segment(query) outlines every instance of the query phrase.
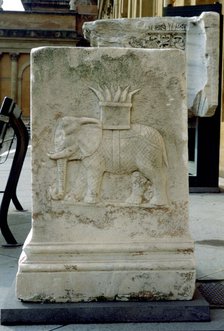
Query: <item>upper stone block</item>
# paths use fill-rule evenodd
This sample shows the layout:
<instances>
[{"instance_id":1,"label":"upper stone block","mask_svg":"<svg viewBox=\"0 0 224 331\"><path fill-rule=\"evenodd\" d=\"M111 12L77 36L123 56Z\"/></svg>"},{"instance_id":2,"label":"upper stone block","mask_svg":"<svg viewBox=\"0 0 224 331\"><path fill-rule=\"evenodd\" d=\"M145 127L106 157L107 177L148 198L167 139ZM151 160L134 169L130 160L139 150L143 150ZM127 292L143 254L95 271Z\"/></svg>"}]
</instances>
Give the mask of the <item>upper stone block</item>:
<instances>
[{"instance_id":1,"label":"upper stone block","mask_svg":"<svg viewBox=\"0 0 224 331\"><path fill-rule=\"evenodd\" d=\"M79 163L70 161L82 160L82 164L87 171L83 183L76 184L76 200L94 203L100 201L116 201L116 195L120 202L131 202L140 204L144 201L150 205L167 205L168 199L187 200L188 189L187 184L187 156L186 151L187 133L186 126L180 119L186 119L185 70L184 52L177 50L149 50L117 48L76 49L68 48L44 48L33 52L33 110L32 117L34 137L33 141L35 168L42 158L47 159L46 167L55 165L55 179L50 179L51 175L47 172L34 177L35 192L34 197L34 204L38 211L50 203L49 196L54 200L64 200L73 187L69 187L73 173L68 181L69 173L67 167L61 162L69 161L68 166L78 166L80 174L84 171ZM104 180L108 183L104 185L102 179L108 173L128 175L138 170L152 185L151 192L147 198L142 196L138 191L137 183L139 179L134 181L134 193L128 201L129 184L123 184L123 188L118 190L108 177ZM175 141L182 141L183 150L178 151L178 156L174 151L171 135L175 137ZM176 165L184 155L186 156L184 163L175 170ZM90 161L94 164L94 172L89 176L88 171L91 167ZM39 140L45 137L45 146L39 146ZM48 145L48 150L40 151ZM48 131L52 137L49 142ZM39 178L46 178L40 183ZM45 127L46 134L41 133ZM43 98L47 103L43 105ZM36 171L43 171L42 167ZM89 161L94 155L94 160Z\"/></svg>"}]
</instances>

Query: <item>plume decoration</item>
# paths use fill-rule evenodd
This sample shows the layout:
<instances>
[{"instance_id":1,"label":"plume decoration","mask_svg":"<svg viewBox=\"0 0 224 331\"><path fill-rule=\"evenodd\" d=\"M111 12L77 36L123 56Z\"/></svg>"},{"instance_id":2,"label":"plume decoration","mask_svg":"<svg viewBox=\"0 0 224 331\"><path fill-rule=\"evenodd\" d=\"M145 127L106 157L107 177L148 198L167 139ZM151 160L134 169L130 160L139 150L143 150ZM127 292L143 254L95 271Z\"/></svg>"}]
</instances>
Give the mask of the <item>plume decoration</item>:
<instances>
[{"instance_id":1,"label":"plume decoration","mask_svg":"<svg viewBox=\"0 0 224 331\"><path fill-rule=\"evenodd\" d=\"M116 90L113 86L109 89L108 87L101 88L99 85L97 89L90 87L88 88L93 91L99 100L101 102L105 102L124 103L131 103L132 97L135 94L141 90L139 89L135 89L137 90L130 91L130 86L125 87L123 90L119 87Z\"/></svg>"}]
</instances>

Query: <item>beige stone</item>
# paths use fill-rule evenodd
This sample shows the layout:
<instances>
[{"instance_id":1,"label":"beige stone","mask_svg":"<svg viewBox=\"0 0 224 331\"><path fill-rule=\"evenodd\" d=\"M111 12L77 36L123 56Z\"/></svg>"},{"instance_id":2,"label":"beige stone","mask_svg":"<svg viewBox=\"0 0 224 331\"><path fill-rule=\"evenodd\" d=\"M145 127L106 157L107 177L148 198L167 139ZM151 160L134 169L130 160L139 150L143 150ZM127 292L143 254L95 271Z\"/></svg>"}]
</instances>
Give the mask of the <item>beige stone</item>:
<instances>
[{"instance_id":1,"label":"beige stone","mask_svg":"<svg viewBox=\"0 0 224 331\"><path fill-rule=\"evenodd\" d=\"M149 300L188 300L192 298L195 284L195 271L193 246L188 227L188 186L186 89L184 52L180 50L151 50L116 48L49 48L35 49L32 53L32 121L33 225L20 259L17 277L17 295L19 299L27 301L73 302L105 299L116 300L144 299Z\"/></svg>"}]
</instances>

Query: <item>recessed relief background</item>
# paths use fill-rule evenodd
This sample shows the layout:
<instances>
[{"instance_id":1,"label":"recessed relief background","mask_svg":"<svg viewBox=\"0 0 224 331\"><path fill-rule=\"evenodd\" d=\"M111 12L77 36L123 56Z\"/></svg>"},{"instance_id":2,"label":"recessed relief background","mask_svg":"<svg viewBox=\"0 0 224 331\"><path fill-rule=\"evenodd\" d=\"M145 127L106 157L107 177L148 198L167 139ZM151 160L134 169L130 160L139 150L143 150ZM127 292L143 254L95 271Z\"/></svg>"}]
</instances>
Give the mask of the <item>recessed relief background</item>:
<instances>
[{"instance_id":1,"label":"recessed relief background","mask_svg":"<svg viewBox=\"0 0 224 331\"><path fill-rule=\"evenodd\" d=\"M184 235L187 227L188 213L188 184L186 87L185 82L184 53L179 50L158 50L94 48L45 48L33 53L34 70L33 89L33 148L33 202L34 218L39 224L46 218L51 219L48 223L49 231L54 232L58 240L62 240L56 230L59 222L66 222L69 229L66 240L75 240L79 238L79 231L72 232L71 227L79 224L80 229L87 223L91 230L86 232L86 236L90 241L93 228L103 226L100 239L106 242L114 240L107 231L113 227L118 239L121 235L124 241L131 235L134 240L141 240L142 232L147 239L147 232L152 237ZM122 233L119 228L126 223L130 226ZM144 230L136 225L144 219ZM167 61L167 55L172 56L172 60Z\"/></svg>"},{"instance_id":2,"label":"recessed relief background","mask_svg":"<svg viewBox=\"0 0 224 331\"><path fill-rule=\"evenodd\" d=\"M54 212L65 203L70 205L69 209L76 204L108 204L141 206L152 208L160 207L171 208L178 201L183 202L188 193L185 187L187 180L187 163L182 150L186 151L187 133L179 123L178 117L186 118L186 106L185 83L183 79L183 69L179 60L175 64L166 63L166 51L151 51L149 58L144 50L119 49L119 59L108 49L98 49L95 57L95 49L67 49L66 55L60 60L63 49L54 50L49 47L34 55L34 61L40 62L40 68L35 74L34 89L35 107L38 107L39 113L44 112L46 119L42 120L42 116L33 116L34 135L33 140L34 148L43 150L34 155L33 168L35 173L39 173L45 184L40 186L39 180L34 180L34 184L37 188L34 194L35 208L43 210L50 208ZM47 69L42 66L45 51L50 62L55 63L55 68L60 67L60 71ZM39 106L46 80L48 81L44 106ZM172 56L176 57L183 52L176 50L171 50ZM148 58L154 59L152 64ZM45 142L40 144L40 140Z\"/></svg>"},{"instance_id":3,"label":"recessed relief background","mask_svg":"<svg viewBox=\"0 0 224 331\"><path fill-rule=\"evenodd\" d=\"M87 203L97 203L103 200L102 191L102 181L106 172L111 174L120 175L130 175L128 179L131 183L131 195L124 200L122 196L130 189L123 183L122 194L116 202L113 189L107 201L118 203L122 202L130 204L142 204L150 206L168 206L167 187L167 173L166 168L168 164L165 145L162 137L157 130L145 125L131 123L132 96L141 90L130 90L129 86L121 89L120 85L118 88L111 87L97 88L90 88L96 95L99 100L101 115L99 120L95 118L88 117L73 117L69 116L58 119L54 135L54 151L48 154L51 159L56 160L57 166L56 182L50 190L51 198L55 200L61 200L65 198L72 201L83 201ZM73 176L70 174L68 179L67 163L70 161L81 161L80 168L84 167L84 172L78 169L79 174L76 179L76 193L69 192L67 188L67 181ZM151 195L146 196L144 192L149 191L149 185ZM80 185L80 177L85 185ZM108 180L107 178L104 184L106 189ZM83 190L86 191L83 198Z\"/></svg>"}]
</instances>

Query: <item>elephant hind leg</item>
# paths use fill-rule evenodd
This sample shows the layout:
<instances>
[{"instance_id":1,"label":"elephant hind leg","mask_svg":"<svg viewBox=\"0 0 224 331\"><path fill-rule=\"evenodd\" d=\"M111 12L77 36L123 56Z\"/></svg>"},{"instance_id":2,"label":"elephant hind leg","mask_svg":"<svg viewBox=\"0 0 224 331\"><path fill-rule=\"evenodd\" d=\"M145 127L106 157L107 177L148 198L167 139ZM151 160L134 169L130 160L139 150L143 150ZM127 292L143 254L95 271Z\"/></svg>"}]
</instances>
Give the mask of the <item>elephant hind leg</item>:
<instances>
[{"instance_id":1,"label":"elephant hind leg","mask_svg":"<svg viewBox=\"0 0 224 331\"><path fill-rule=\"evenodd\" d=\"M132 173L132 192L131 194L126 201L126 203L133 204L141 204L142 202L143 197L145 189L145 184L147 180L146 178L141 175L138 171L136 171Z\"/></svg>"},{"instance_id":2,"label":"elephant hind leg","mask_svg":"<svg viewBox=\"0 0 224 331\"><path fill-rule=\"evenodd\" d=\"M150 204L160 206L166 206L169 204L167 192L166 183L166 174L161 170L162 171L158 171L153 177L152 180L153 192L153 196L150 202Z\"/></svg>"}]
</instances>

